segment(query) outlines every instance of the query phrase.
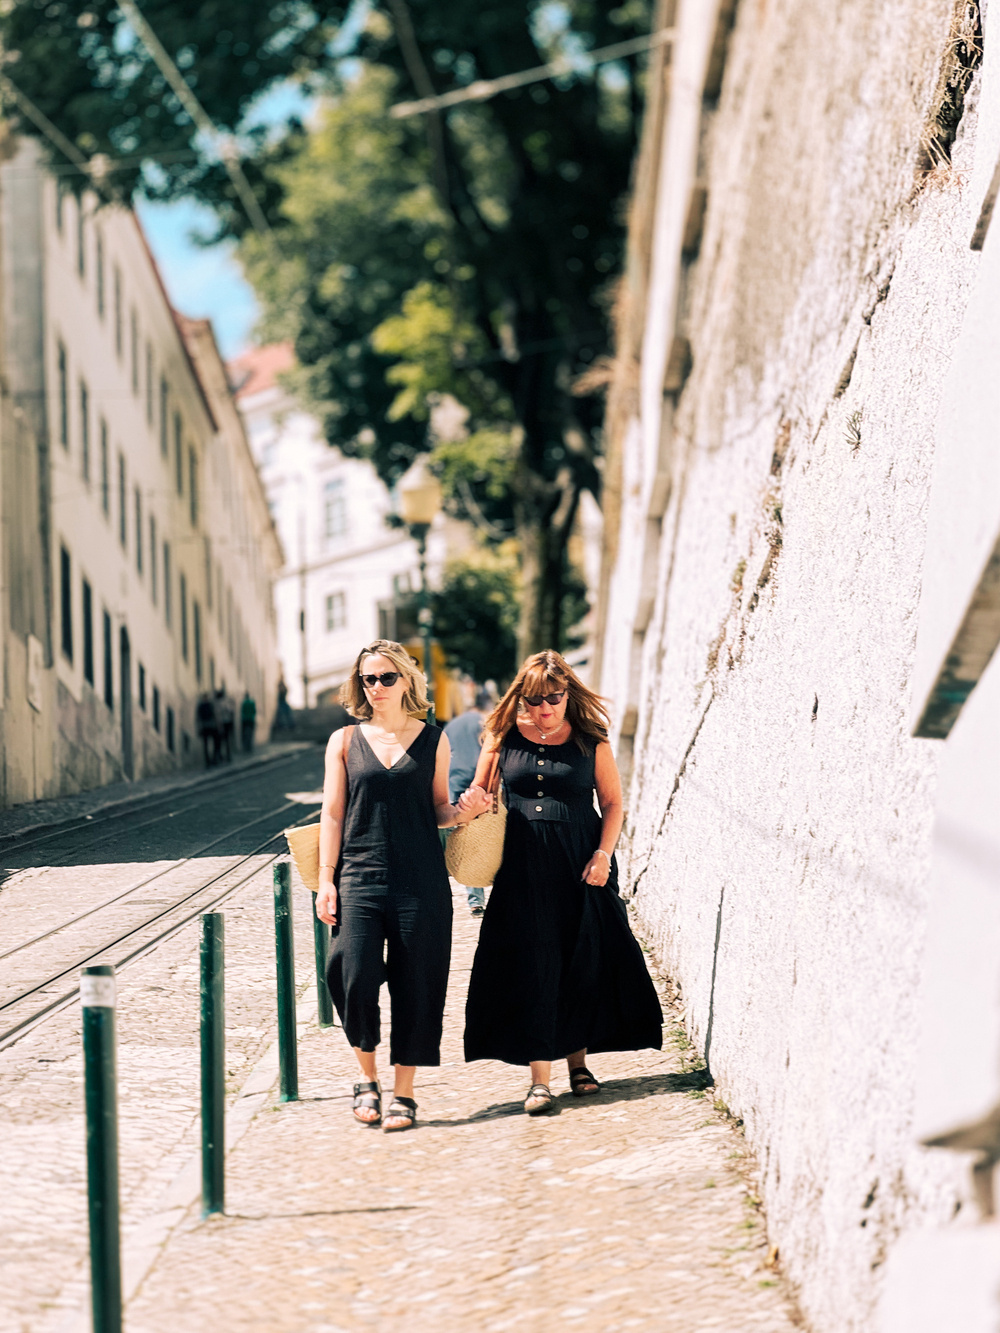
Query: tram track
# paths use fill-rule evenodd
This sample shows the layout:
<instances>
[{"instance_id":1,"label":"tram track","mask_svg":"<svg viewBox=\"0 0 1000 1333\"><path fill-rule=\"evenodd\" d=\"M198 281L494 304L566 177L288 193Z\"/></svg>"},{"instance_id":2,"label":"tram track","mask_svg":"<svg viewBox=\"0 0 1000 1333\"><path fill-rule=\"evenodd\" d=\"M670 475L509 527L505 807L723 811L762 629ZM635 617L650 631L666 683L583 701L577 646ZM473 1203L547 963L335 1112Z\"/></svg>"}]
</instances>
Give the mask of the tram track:
<instances>
[{"instance_id":1,"label":"tram track","mask_svg":"<svg viewBox=\"0 0 1000 1333\"><path fill-rule=\"evenodd\" d=\"M0 863L13 854L19 860L36 847L56 839L70 838L75 833L97 833L97 837L88 843L88 849L118 834L106 828L110 824L127 820L165 805L172 807L153 819L129 827L130 834L174 818L198 807L207 797L240 782L253 782L258 777L268 777L284 766L301 761L301 752L294 752L265 760L250 767L241 766L225 774L208 778L189 787L175 788L163 795L129 800L125 809L114 808L105 813L60 822L43 831L0 835ZM67 864L76 854L72 851L67 853L63 861L49 864Z\"/></svg>"},{"instance_id":2,"label":"tram track","mask_svg":"<svg viewBox=\"0 0 1000 1333\"><path fill-rule=\"evenodd\" d=\"M268 853L269 849L283 837L283 829L270 835L230 864L164 905L160 910L63 966L57 964L57 970L0 1004L0 1021L8 1024L0 1033L0 1051L14 1043L39 1024L69 1005L80 992L76 983L50 999L43 994L89 963L101 958L121 968L150 952L202 913L216 907L269 865L281 854L280 846ZM148 884L176 872L200 856L208 848L256 825L273 819L302 802L287 801L235 829L229 829L219 837L169 866L98 905L9 950L1 957L9 957L58 934L79 921L118 904ZM199 901L178 919L166 920L233 876L250 862L263 855L268 856L263 864L256 864L234 883L229 883L207 901ZM160 922L165 923L155 934L121 955L105 956L127 945ZM46 1001L23 1016L18 1016L18 1010L33 999ZM311 810L292 823L303 823L315 818L315 811Z\"/></svg>"}]
</instances>

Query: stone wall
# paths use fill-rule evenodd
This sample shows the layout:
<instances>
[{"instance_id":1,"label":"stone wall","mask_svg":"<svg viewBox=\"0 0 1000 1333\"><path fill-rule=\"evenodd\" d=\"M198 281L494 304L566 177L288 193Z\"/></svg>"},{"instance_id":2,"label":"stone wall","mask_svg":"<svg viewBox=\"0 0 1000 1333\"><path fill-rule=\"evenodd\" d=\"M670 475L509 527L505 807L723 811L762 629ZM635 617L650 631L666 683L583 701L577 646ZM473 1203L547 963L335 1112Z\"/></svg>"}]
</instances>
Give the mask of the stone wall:
<instances>
[{"instance_id":1,"label":"stone wall","mask_svg":"<svg viewBox=\"0 0 1000 1333\"><path fill-rule=\"evenodd\" d=\"M938 742L911 737L911 685L937 416L946 374L981 261L969 244L1000 147L1000 11L989 15L950 0L743 0L727 37L716 21L728 5L679 4L652 240L652 275L635 413L620 438L621 516L606 574L602 685L623 725L618 748L631 777L624 852L636 909L684 994L688 1024L725 1099L760 1158L769 1224L813 1328L836 1333L874 1329L882 1267L901 1234L931 1222L961 1226L973 1213L962 1159L916 1146L912 1124ZM721 42L727 51L720 97L707 90Z\"/></svg>"}]
</instances>

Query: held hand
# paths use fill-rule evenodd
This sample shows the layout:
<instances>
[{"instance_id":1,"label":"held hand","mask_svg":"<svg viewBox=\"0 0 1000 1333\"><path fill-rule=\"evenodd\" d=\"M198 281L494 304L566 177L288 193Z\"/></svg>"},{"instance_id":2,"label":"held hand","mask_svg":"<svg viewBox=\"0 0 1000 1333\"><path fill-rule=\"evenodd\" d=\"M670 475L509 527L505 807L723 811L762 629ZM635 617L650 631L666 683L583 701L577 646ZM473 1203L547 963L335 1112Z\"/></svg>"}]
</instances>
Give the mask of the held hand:
<instances>
[{"instance_id":1,"label":"held hand","mask_svg":"<svg viewBox=\"0 0 1000 1333\"><path fill-rule=\"evenodd\" d=\"M460 797L457 803L457 808L464 813L471 812L477 816L492 806L492 799L483 788L474 786L467 789Z\"/></svg>"},{"instance_id":2,"label":"held hand","mask_svg":"<svg viewBox=\"0 0 1000 1333\"><path fill-rule=\"evenodd\" d=\"M610 875L610 860L602 851L596 851L584 869L581 879L585 882L595 886L602 886L606 884Z\"/></svg>"},{"instance_id":3,"label":"held hand","mask_svg":"<svg viewBox=\"0 0 1000 1333\"><path fill-rule=\"evenodd\" d=\"M339 904L337 890L332 884L328 885L321 884L317 894L315 908L317 917L327 924L332 926L337 924L337 916Z\"/></svg>"}]
</instances>

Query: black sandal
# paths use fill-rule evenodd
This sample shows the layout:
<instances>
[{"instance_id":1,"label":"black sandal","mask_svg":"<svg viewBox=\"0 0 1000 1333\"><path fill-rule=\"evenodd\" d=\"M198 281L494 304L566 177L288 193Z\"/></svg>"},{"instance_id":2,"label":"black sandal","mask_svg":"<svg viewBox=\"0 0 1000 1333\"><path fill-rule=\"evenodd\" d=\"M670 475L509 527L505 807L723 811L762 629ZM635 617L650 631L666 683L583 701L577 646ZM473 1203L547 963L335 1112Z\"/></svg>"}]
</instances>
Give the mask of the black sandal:
<instances>
[{"instance_id":1,"label":"black sandal","mask_svg":"<svg viewBox=\"0 0 1000 1333\"><path fill-rule=\"evenodd\" d=\"M401 1125L391 1126L387 1124L382 1125L384 1132L400 1132L411 1129L415 1125L417 1105L413 1099L395 1095L386 1113L386 1120L393 1118L403 1119L407 1122Z\"/></svg>"},{"instance_id":2,"label":"black sandal","mask_svg":"<svg viewBox=\"0 0 1000 1333\"><path fill-rule=\"evenodd\" d=\"M579 1097L594 1095L600 1092L601 1087L598 1081L584 1065L572 1069L569 1073L571 1088L574 1096ZM589 1084L593 1086L584 1086Z\"/></svg>"},{"instance_id":3,"label":"black sandal","mask_svg":"<svg viewBox=\"0 0 1000 1333\"><path fill-rule=\"evenodd\" d=\"M526 1114L534 1116L551 1112L554 1107L554 1101L549 1086L538 1083L531 1086L525 1099L524 1107ZM528 1102L533 1099L537 1100L540 1104L534 1107L529 1107Z\"/></svg>"},{"instance_id":4,"label":"black sandal","mask_svg":"<svg viewBox=\"0 0 1000 1333\"><path fill-rule=\"evenodd\" d=\"M355 1084L353 1090L354 1096L353 1113L356 1120L367 1127L377 1127L382 1121L380 1085L376 1080L372 1082ZM360 1109L374 1110L377 1114L373 1120L357 1115Z\"/></svg>"}]
</instances>

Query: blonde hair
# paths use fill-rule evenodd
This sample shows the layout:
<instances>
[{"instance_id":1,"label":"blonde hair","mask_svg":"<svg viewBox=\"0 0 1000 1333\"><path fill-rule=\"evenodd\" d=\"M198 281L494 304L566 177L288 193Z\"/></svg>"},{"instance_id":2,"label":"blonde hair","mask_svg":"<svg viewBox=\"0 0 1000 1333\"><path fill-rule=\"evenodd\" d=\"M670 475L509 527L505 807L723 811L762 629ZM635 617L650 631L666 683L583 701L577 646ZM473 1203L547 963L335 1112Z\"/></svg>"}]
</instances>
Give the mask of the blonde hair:
<instances>
[{"instance_id":1,"label":"blonde hair","mask_svg":"<svg viewBox=\"0 0 1000 1333\"><path fill-rule=\"evenodd\" d=\"M402 702L403 709L412 717L426 713L429 707L426 677L404 647L397 642L383 639L377 639L363 648L356 657L351 674L341 687L339 693L340 702L352 716L367 722L373 715L373 710L365 694L360 675L362 662L369 656L380 655L389 660L407 681Z\"/></svg>"},{"instance_id":2,"label":"blonde hair","mask_svg":"<svg viewBox=\"0 0 1000 1333\"><path fill-rule=\"evenodd\" d=\"M515 726L522 697L563 691L567 693L566 719L572 728L577 745L586 752L608 738L610 718L602 700L580 680L561 654L553 650L546 650L530 656L524 661L511 685L484 725L485 733L492 735L498 748L509 731Z\"/></svg>"}]
</instances>

